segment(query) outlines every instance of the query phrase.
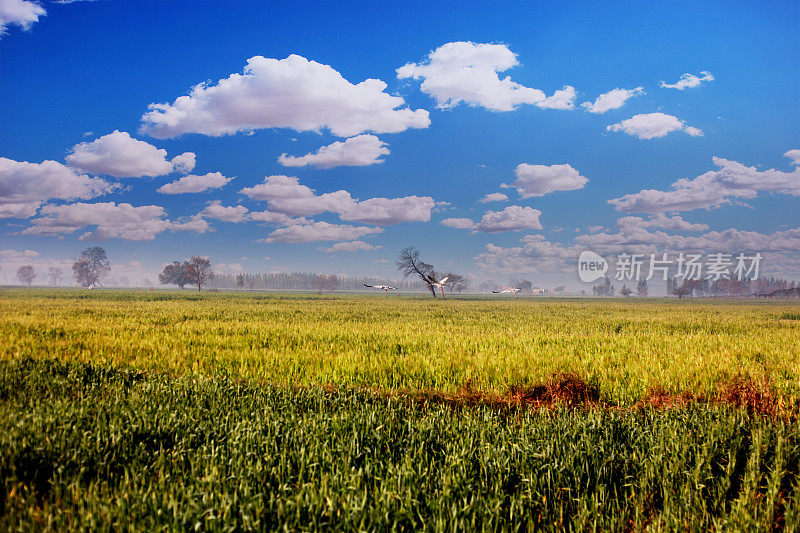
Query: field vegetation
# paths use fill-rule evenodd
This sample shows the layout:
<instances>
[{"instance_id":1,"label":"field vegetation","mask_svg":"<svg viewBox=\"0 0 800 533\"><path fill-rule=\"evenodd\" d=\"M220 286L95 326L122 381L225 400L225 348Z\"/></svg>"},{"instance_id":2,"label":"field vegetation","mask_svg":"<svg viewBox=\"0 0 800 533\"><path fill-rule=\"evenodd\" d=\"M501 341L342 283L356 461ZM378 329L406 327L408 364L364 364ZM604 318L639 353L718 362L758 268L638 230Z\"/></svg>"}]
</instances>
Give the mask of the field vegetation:
<instances>
[{"instance_id":1,"label":"field vegetation","mask_svg":"<svg viewBox=\"0 0 800 533\"><path fill-rule=\"evenodd\" d=\"M240 529L587 530L797 530L800 526L800 401L800 309L796 302L576 299L451 298L376 296L4 289L0 296L0 529Z\"/></svg>"},{"instance_id":2,"label":"field vegetation","mask_svg":"<svg viewBox=\"0 0 800 533\"><path fill-rule=\"evenodd\" d=\"M287 386L326 385L453 392L468 384L475 389L502 395L513 386L538 385L558 373L574 373L596 386L604 400L619 405L633 405L652 389L713 394L723 382L739 377L768 382L786 399L797 397L800 390L800 307L796 302L655 300L462 298L437 301L427 298L368 296L120 291L4 290L0 295L0 352L5 358L38 357L175 373L224 373L241 379L256 379Z\"/></svg>"}]
</instances>

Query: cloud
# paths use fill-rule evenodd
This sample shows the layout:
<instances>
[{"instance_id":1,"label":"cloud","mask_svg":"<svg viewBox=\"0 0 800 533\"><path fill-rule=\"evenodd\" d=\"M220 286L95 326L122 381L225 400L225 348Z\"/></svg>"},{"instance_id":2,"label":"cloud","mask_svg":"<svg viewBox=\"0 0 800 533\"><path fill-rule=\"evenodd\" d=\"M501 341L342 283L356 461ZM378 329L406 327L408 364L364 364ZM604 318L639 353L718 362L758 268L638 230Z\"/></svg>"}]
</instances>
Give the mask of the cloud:
<instances>
[{"instance_id":1,"label":"cloud","mask_svg":"<svg viewBox=\"0 0 800 533\"><path fill-rule=\"evenodd\" d=\"M487 244L483 252L475 257L476 263L480 268L497 273L506 273L518 275L523 272L542 273L549 273L571 267L581 251L572 245L568 247L547 241L543 235L526 235L520 241L523 246L513 247L500 247L491 243Z\"/></svg>"},{"instance_id":2,"label":"cloud","mask_svg":"<svg viewBox=\"0 0 800 533\"><path fill-rule=\"evenodd\" d=\"M172 231L185 231L199 234L208 232L212 229L208 223L201 215L197 214L190 217L186 220L178 220L180 221L170 223L169 228Z\"/></svg>"},{"instance_id":3,"label":"cloud","mask_svg":"<svg viewBox=\"0 0 800 533\"><path fill-rule=\"evenodd\" d=\"M466 218L450 218L444 219L441 223L444 225L460 229L471 229L475 232L496 232L513 231L535 229L543 229L539 219L541 211L529 207L513 206L508 206L502 211L487 211L478 223Z\"/></svg>"},{"instance_id":4,"label":"cloud","mask_svg":"<svg viewBox=\"0 0 800 533\"><path fill-rule=\"evenodd\" d=\"M492 232L513 231L533 229L543 229L539 219L542 211L528 207L514 206L510 206L501 211L487 211L484 215L479 223L475 226L476 231L487 232Z\"/></svg>"},{"instance_id":5,"label":"cloud","mask_svg":"<svg viewBox=\"0 0 800 533\"><path fill-rule=\"evenodd\" d=\"M673 190L665 191L646 189L634 194L630 194L608 201L619 211L654 213L669 211L688 211L696 209L709 209L733 202L738 199L749 199L756 198L760 192L768 192L800 196L800 167L796 167L793 172L783 172L772 169L760 172L754 167L748 167L735 161L714 157L713 162L720 169L707 172L691 180L685 178L678 180L671 184Z\"/></svg>"},{"instance_id":6,"label":"cloud","mask_svg":"<svg viewBox=\"0 0 800 533\"><path fill-rule=\"evenodd\" d=\"M94 226L96 230L83 233L78 239L95 241L113 238L136 241L144 241L153 240L156 235L168 229L176 231L190 231L202 234L209 229L205 221L196 216L184 222L173 222L166 218L166 213L163 207L154 205L142 206L133 206L127 203L78 203L59 205L46 205L40 209L40 217L32 219L32 225L20 232L24 235L54 236L73 233L85 227Z\"/></svg>"},{"instance_id":7,"label":"cloud","mask_svg":"<svg viewBox=\"0 0 800 533\"><path fill-rule=\"evenodd\" d=\"M386 83L375 78L353 85L332 67L309 60L297 55L291 55L285 59L279 60L257 56L249 58L242 74L234 74L213 84L203 83L194 86L188 95L179 97L171 104L150 104L148 112L143 115L141 131L157 138L168 138L190 133L218 136L268 128L287 128L299 131L320 131L326 128L339 137L350 137L369 131L376 133L395 133L411 128L427 128L430 123L428 111L407 109L404 99L385 93Z\"/></svg>"},{"instance_id":8,"label":"cloud","mask_svg":"<svg viewBox=\"0 0 800 533\"><path fill-rule=\"evenodd\" d=\"M231 274L238 274L243 272L243 268L240 263L226 264L221 262L213 265L213 270L218 273Z\"/></svg>"},{"instance_id":9,"label":"cloud","mask_svg":"<svg viewBox=\"0 0 800 533\"><path fill-rule=\"evenodd\" d=\"M308 222L306 218L302 217L296 218L292 218L284 214L267 211L257 212L251 212L248 215L248 219L251 220L261 222L287 226L295 224L304 224Z\"/></svg>"},{"instance_id":10,"label":"cloud","mask_svg":"<svg viewBox=\"0 0 800 533\"><path fill-rule=\"evenodd\" d=\"M391 199L385 198L375 198L359 201L351 196L349 192L342 190L316 195L313 189L300 184L298 178L282 175L266 176L264 183L242 189L241 193L254 200L267 201L270 211L291 216L309 216L326 212L337 213L342 220L387 225L417 221L428 222L431 211L435 206L434 200L430 197L411 196Z\"/></svg>"},{"instance_id":11,"label":"cloud","mask_svg":"<svg viewBox=\"0 0 800 533\"><path fill-rule=\"evenodd\" d=\"M466 218L446 218L441 221L442 225L459 229L474 229L476 225L472 219Z\"/></svg>"},{"instance_id":12,"label":"cloud","mask_svg":"<svg viewBox=\"0 0 800 533\"><path fill-rule=\"evenodd\" d=\"M267 238L258 242L300 243L319 241L340 241L357 239L369 234L380 233L384 230L378 227L359 227L348 225L338 225L319 221L276 229L269 234Z\"/></svg>"},{"instance_id":13,"label":"cloud","mask_svg":"<svg viewBox=\"0 0 800 533\"><path fill-rule=\"evenodd\" d=\"M588 112L596 114L601 114L611 110L620 108L624 105L626 101L632 97L645 94L643 87L637 87L633 89L628 89L616 88L606 93L599 95L594 102L585 102L580 105L588 110Z\"/></svg>"},{"instance_id":14,"label":"cloud","mask_svg":"<svg viewBox=\"0 0 800 533\"><path fill-rule=\"evenodd\" d=\"M39 17L47 15L45 9L36 3L25 0L0 0L0 38L7 33L7 29L8 25L14 24L20 27L25 31L29 30L34 23L38 21Z\"/></svg>"},{"instance_id":15,"label":"cloud","mask_svg":"<svg viewBox=\"0 0 800 533\"><path fill-rule=\"evenodd\" d=\"M689 136L703 136L702 130L694 127L688 126L681 120L674 116L658 112L659 113L639 114L621 122L607 126L607 131L621 131L630 135L636 136L640 139L650 139L662 137L674 131L684 130Z\"/></svg>"},{"instance_id":16,"label":"cloud","mask_svg":"<svg viewBox=\"0 0 800 533\"><path fill-rule=\"evenodd\" d=\"M130 177L151 177L164 175L177 171L191 171L195 165L195 153L187 152L175 157L171 160L166 159L167 151L156 147L146 142L133 139L128 132L115 131L90 142L85 142L75 145L65 159L69 166L94 174L109 175L119 178Z\"/></svg>"},{"instance_id":17,"label":"cloud","mask_svg":"<svg viewBox=\"0 0 800 533\"><path fill-rule=\"evenodd\" d=\"M620 227L619 233L603 233L579 236L575 238L576 243L596 251L609 253L620 252L652 253L657 251L714 253L757 252L800 252L800 227L766 234L752 231L743 231L732 228L722 231L713 231L694 236L686 236L670 234L662 231L650 231L645 228L631 225Z\"/></svg>"},{"instance_id":18,"label":"cloud","mask_svg":"<svg viewBox=\"0 0 800 533\"><path fill-rule=\"evenodd\" d=\"M55 161L45 161L41 163L20 162L0 157L0 218L25 218L33 216L41 204L50 199L68 200L93 198L114 190L117 185L78 172Z\"/></svg>"},{"instance_id":19,"label":"cloud","mask_svg":"<svg viewBox=\"0 0 800 533\"><path fill-rule=\"evenodd\" d=\"M285 153L278 157L278 161L282 166L294 167L315 166L319 168L331 168L339 166L365 166L385 162L379 157L390 154L387 145L374 135L365 134L347 139L343 142L338 141L321 148L315 153L310 153L299 157L289 156Z\"/></svg>"},{"instance_id":20,"label":"cloud","mask_svg":"<svg viewBox=\"0 0 800 533\"><path fill-rule=\"evenodd\" d=\"M368 223L380 225L391 225L406 222L426 222L430 220L430 214L436 203L431 197L408 196L400 198L373 198L347 205L344 209L338 211L340 218L346 221Z\"/></svg>"},{"instance_id":21,"label":"cloud","mask_svg":"<svg viewBox=\"0 0 800 533\"><path fill-rule=\"evenodd\" d=\"M178 180L166 184L157 189L157 192L164 194L174 194L197 193L221 188L236 177L227 178L219 172L214 172L201 175L188 175L183 177Z\"/></svg>"},{"instance_id":22,"label":"cloud","mask_svg":"<svg viewBox=\"0 0 800 533\"><path fill-rule=\"evenodd\" d=\"M657 213L652 215L647 219L633 216L623 217L617 221L617 228L660 228L675 231L704 231L709 229L708 225L700 223L691 223L678 216L669 217L662 213ZM606 229L600 226L600 230Z\"/></svg>"},{"instance_id":23,"label":"cloud","mask_svg":"<svg viewBox=\"0 0 800 533\"><path fill-rule=\"evenodd\" d=\"M501 80L497 74L519 65L516 56L505 44L482 44L470 42L450 42L429 53L427 62L409 63L396 70L398 79L422 79L420 90L435 99L438 107L443 109L455 107L462 102L472 106L480 106L493 111L511 111L521 104L532 104L547 108L568 109L573 106L576 91L570 86L566 86L548 98L543 91L523 86L506 77Z\"/></svg>"},{"instance_id":24,"label":"cloud","mask_svg":"<svg viewBox=\"0 0 800 533\"><path fill-rule=\"evenodd\" d=\"M786 152L782 155L791 159L794 165L800 165L800 149L794 149Z\"/></svg>"},{"instance_id":25,"label":"cloud","mask_svg":"<svg viewBox=\"0 0 800 533\"><path fill-rule=\"evenodd\" d=\"M509 199L507 195L503 193L496 192L494 193L490 193L484 196L480 201L482 203L505 201Z\"/></svg>"},{"instance_id":26,"label":"cloud","mask_svg":"<svg viewBox=\"0 0 800 533\"><path fill-rule=\"evenodd\" d=\"M553 192L582 189L589 180L568 164L553 165L549 166L521 163L515 169L516 180L509 185L501 184L502 188L515 188L522 198L540 197Z\"/></svg>"},{"instance_id":27,"label":"cloud","mask_svg":"<svg viewBox=\"0 0 800 533\"><path fill-rule=\"evenodd\" d=\"M687 88L692 88L700 86L705 81L713 81L714 79L713 75L707 71L701 71L702 78L692 74L686 73L681 76L679 81L673 84L668 84L662 80L658 85L663 88L671 88L681 90L681 91Z\"/></svg>"},{"instance_id":28,"label":"cloud","mask_svg":"<svg viewBox=\"0 0 800 533\"><path fill-rule=\"evenodd\" d=\"M553 95L544 99L536 103L537 107L548 109L567 110L573 108L577 97L577 92L573 86L565 86L560 90L555 91Z\"/></svg>"},{"instance_id":29,"label":"cloud","mask_svg":"<svg viewBox=\"0 0 800 533\"><path fill-rule=\"evenodd\" d=\"M241 205L233 206L222 206L220 201L218 200L212 202L199 214L200 216L233 223L243 222L249 209Z\"/></svg>"},{"instance_id":30,"label":"cloud","mask_svg":"<svg viewBox=\"0 0 800 533\"><path fill-rule=\"evenodd\" d=\"M320 248L320 250L328 253L343 252L347 252L368 251L382 248L382 246L378 246L372 245L360 240L355 240L357 241L343 242L336 243L330 247L326 248Z\"/></svg>"},{"instance_id":31,"label":"cloud","mask_svg":"<svg viewBox=\"0 0 800 533\"><path fill-rule=\"evenodd\" d=\"M78 203L56 206L50 205L44 206L40 211L41 217L32 220L32 226L23 230L21 234L50 236L71 233L88 226L96 226L95 231L85 233L78 238L82 240L101 240L109 238L118 238L137 241L145 241L154 239L156 234L161 233L169 227L170 222L165 218L166 214L163 207L155 205L136 207L126 203L117 204L113 202L88 204L90 203Z\"/></svg>"}]
</instances>

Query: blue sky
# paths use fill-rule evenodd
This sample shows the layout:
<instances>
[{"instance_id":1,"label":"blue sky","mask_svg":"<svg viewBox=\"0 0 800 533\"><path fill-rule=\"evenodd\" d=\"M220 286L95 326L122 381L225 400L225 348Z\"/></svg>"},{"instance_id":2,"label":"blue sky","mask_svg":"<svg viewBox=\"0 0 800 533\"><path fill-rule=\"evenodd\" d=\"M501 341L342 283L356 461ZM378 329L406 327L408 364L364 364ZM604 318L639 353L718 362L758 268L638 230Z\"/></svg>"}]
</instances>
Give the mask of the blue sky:
<instances>
[{"instance_id":1,"label":"blue sky","mask_svg":"<svg viewBox=\"0 0 800 533\"><path fill-rule=\"evenodd\" d=\"M154 275L165 261L207 254L222 272L293 270L397 277L393 264L399 250L412 244L436 267L503 282L522 275L545 284L578 284L573 263L583 248L603 253L680 251L765 252L771 273L800 278L800 151L800 61L800 9L797 3L489 3L76 2L65 4L0 0L0 158L0 280L11 281L16 264L34 264L43 277L48 264L67 264L85 247L102 241L120 275L135 282ZM167 195L157 189L188 176L184 182L220 187ZM480 202L489 193L504 193L506 200ZM219 82L243 74L240 85ZM207 83L193 99L192 86Z\"/></svg>"}]
</instances>

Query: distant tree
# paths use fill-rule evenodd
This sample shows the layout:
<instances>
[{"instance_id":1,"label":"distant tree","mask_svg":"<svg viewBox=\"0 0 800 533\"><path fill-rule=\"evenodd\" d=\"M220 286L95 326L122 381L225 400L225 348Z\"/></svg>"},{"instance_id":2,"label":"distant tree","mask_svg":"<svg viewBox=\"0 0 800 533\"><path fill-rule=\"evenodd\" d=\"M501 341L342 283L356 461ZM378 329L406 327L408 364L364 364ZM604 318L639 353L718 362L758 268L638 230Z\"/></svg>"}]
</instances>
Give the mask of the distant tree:
<instances>
[{"instance_id":1,"label":"distant tree","mask_svg":"<svg viewBox=\"0 0 800 533\"><path fill-rule=\"evenodd\" d=\"M649 289L648 284L646 279L642 279L638 281L637 286L637 292L638 296L643 297L647 297L648 295Z\"/></svg>"},{"instance_id":2,"label":"distant tree","mask_svg":"<svg viewBox=\"0 0 800 533\"><path fill-rule=\"evenodd\" d=\"M668 293L678 296L681 299L687 296L692 296L695 289L699 290L702 286L702 280L684 279L680 284L676 278L673 277L668 279L667 284Z\"/></svg>"},{"instance_id":3,"label":"distant tree","mask_svg":"<svg viewBox=\"0 0 800 533\"><path fill-rule=\"evenodd\" d=\"M632 290L628 288L626 284L623 284L623 286L621 290L620 289L620 294L625 297L628 298L633 292Z\"/></svg>"},{"instance_id":4,"label":"distant tree","mask_svg":"<svg viewBox=\"0 0 800 533\"><path fill-rule=\"evenodd\" d=\"M457 274L451 273L446 274L447 278L445 285L451 293L454 292L463 292L467 290L469 285L469 280L465 277Z\"/></svg>"},{"instance_id":5,"label":"distant tree","mask_svg":"<svg viewBox=\"0 0 800 533\"><path fill-rule=\"evenodd\" d=\"M530 293L533 287L533 283L530 281L526 279L522 279L516 284L516 288L518 288L522 289L525 293Z\"/></svg>"},{"instance_id":6,"label":"distant tree","mask_svg":"<svg viewBox=\"0 0 800 533\"><path fill-rule=\"evenodd\" d=\"M107 257L105 250L100 247L90 247L83 251L73 265L73 275L77 283L84 287L89 287L100 283L105 276L110 272L110 262Z\"/></svg>"},{"instance_id":7,"label":"distant tree","mask_svg":"<svg viewBox=\"0 0 800 533\"><path fill-rule=\"evenodd\" d=\"M37 276L32 265L25 265L19 267L17 271L17 277L20 282L26 285L30 286Z\"/></svg>"},{"instance_id":8,"label":"distant tree","mask_svg":"<svg viewBox=\"0 0 800 533\"><path fill-rule=\"evenodd\" d=\"M189 260L184 262L183 267L190 282L198 287L198 291L201 291L204 284L215 277L209 259L198 256L192 256Z\"/></svg>"},{"instance_id":9,"label":"distant tree","mask_svg":"<svg viewBox=\"0 0 800 533\"><path fill-rule=\"evenodd\" d=\"M668 295L675 295L678 288L678 284L676 279L674 278L676 277L669 277L666 281L666 291Z\"/></svg>"},{"instance_id":10,"label":"distant tree","mask_svg":"<svg viewBox=\"0 0 800 533\"><path fill-rule=\"evenodd\" d=\"M613 296L615 293L615 288L609 277L604 277L603 282L593 287L593 293L597 296Z\"/></svg>"},{"instance_id":11,"label":"distant tree","mask_svg":"<svg viewBox=\"0 0 800 533\"><path fill-rule=\"evenodd\" d=\"M334 292L338 288L339 282L337 275L328 275L325 284L325 289L329 292Z\"/></svg>"},{"instance_id":12,"label":"distant tree","mask_svg":"<svg viewBox=\"0 0 800 533\"><path fill-rule=\"evenodd\" d=\"M565 291L565 287L566 286L562 285L554 288L553 291L555 293L562 293Z\"/></svg>"},{"instance_id":13,"label":"distant tree","mask_svg":"<svg viewBox=\"0 0 800 533\"><path fill-rule=\"evenodd\" d=\"M245 276L243 273L239 273L236 277L236 286L239 288L243 288L245 283Z\"/></svg>"},{"instance_id":14,"label":"distant tree","mask_svg":"<svg viewBox=\"0 0 800 533\"><path fill-rule=\"evenodd\" d=\"M330 292L334 292L338 286L339 282L338 278L334 275L329 275L321 274L317 275L314 281L314 286L316 290L320 293L324 291Z\"/></svg>"},{"instance_id":15,"label":"distant tree","mask_svg":"<svg viewBox=\"0 0 800 533\"><path fill-rule=\"evenodd\" d=\"M399 270L403 273L406 278L410 275L415 274L426 284L432 295L436 298L435 288L427 282L427 276L435 276L434 266L425 263L419 259L419 251L413 247L408 247L401 251L399 261L396 263Z\"/></svg>"},{"instance_id":16,"label":"distant tree","mask_svg":"<svg viewBox=\"0 0 800 533\"><path fill-rule=\"evenodd\" d=\"M606 295L609 296L614 296L615 292L615 288L609 277L605 277L604 282L604 286Z\"/></svg>"},{"instance_id":17,"label":"distant tree","mask_svg":"<svg viewBox=\"0 0 800 533\"><path fill-rule=\"evenodd\" d=\"M167 285L176 285L181 289L192 281L189 277L185 266L178 261L173 261L172 263L165 265L158 277L160 283Z\"/></svg>"},{"instance_id":18,"label":"distant tree","mask_svg":"<svg viewBox=\"0 0 800 533\"><path fill-rule=\"evenodd\" d=\"M48 275L51 285L58 285L63 276L63 270L59 267L52 266L48 268Z\"/></svg>"}]
</instances>

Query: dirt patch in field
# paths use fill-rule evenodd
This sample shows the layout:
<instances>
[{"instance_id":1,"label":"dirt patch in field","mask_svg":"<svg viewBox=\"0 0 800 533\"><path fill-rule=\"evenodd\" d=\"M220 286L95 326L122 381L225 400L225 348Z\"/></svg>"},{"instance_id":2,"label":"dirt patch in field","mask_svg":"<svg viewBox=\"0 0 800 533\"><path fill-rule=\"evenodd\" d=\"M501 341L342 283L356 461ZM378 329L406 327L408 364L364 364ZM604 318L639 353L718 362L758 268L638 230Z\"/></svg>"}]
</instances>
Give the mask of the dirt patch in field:
<instances>
[{"instance_id":1,"label":"dirt patch in field","mask_svg":"<svg viewBox=\"0 0 800 533\"><path fill-rule=\"evenodd\" d=\"M785 406L768 381L757 381L742 377L737 377L724 384L718 394L717 401L745 409L750 413L756 413L768 416L775 416L785 411Z\"/></svg>"},{"instance_id":2,"label":"dirt patch in field","mask_svg":"<svg viewBox=\"0 0 800 533\"><path fill-rule=\"evenodd\" d=\"M647 410L682 409L697 405L726 405L746 409L748 413L771 417L787 416L794 419L799 415L793 402L785 402L766 379L760 381L745 377L737 377L721 383L717 393L706 395L690 392L672 392L660 387L654 387L645 396L632 406L623 407L602 399L596 386L573 372L553 375L545 384L529 386L513 386L503 395L488 393L478 390L469 382L456 392L448 393L433 390L413 391L405 390L383 391L371 391L385 398L401 398L417 405L445 405L458 409L482 406L504 411L521 411L531 409L610 409L640 411Z\"/></svg>"},{"instance_id":3,"label":"dirt patch in field","mask_svg":"<svg viewBox=\"0 0 800 533\"><path fill-rule=\"evenodd\" d=\"M502 410L521 410L531 408L584 408L608 406L600 400L600 394L596 386L588 382L576 374L555 374L545 384L532 386L512 386L506 394L500 395L484 392L473 387L472 383L468 382L453 394L433 390L413 391L403 390L378 392L385 397L400 397L419 405L428 404L446 405L456 408L486 406Z\"/></svg>"}]
</instances>

